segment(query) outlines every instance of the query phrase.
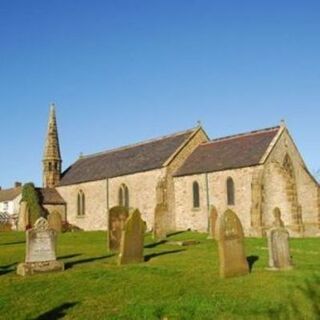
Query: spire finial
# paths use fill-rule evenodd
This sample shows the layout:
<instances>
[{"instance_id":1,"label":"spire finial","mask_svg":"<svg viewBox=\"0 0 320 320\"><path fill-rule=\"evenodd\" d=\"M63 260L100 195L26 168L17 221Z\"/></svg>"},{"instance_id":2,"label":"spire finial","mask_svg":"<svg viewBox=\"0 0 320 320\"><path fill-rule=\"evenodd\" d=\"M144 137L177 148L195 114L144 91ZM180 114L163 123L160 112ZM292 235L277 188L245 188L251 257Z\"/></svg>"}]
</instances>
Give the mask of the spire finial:
<instances>
[{"instance_id":1,"label":"spire finial","mask_svg":"<svg viewBox=\"0 0 320 320\"><path fill-rule=\"evenodd\" d=\"M286 127L286 123L284 118L282 118L280 122L280 126L282 127Z\"/></svg>"},{"instance_id":2,"label":"spire finial","mask_svg":"<svg viewBox=\"0 0 320 320\"><path fill-rule=\"evenodd\" d=\"M197 127L201 127L202 125L201 120L197 120Z\"/></svg>"}]
</instances>

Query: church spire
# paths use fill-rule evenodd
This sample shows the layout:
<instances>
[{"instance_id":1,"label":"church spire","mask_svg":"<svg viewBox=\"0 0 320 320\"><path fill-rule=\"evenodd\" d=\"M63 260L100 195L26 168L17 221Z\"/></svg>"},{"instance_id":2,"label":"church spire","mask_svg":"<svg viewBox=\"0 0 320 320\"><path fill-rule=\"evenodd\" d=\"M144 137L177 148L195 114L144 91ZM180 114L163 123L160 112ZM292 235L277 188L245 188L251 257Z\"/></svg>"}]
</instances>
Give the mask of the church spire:
<instances>
[{"instance_id":1,"label":"church spire","mask_svg":"<svg viewBox=\"0 0 320 320\"><path fill-rule=\"evenodd\" d=\"M55 105L51 103L50 110L50 114L49 118L47 135L46 139L43 160L43 187L54 187L58 184L60 180L62 159L61 158L57 126L55 109Z\"/></svg>"}]
</instances>

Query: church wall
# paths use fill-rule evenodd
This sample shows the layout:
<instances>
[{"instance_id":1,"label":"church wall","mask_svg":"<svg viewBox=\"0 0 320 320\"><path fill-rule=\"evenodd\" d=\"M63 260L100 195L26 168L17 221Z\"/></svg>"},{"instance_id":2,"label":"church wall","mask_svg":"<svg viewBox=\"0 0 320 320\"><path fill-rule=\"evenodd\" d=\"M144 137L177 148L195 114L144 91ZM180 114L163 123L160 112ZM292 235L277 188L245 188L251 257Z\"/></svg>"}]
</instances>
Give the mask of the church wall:
<instances>
[{"instance_id":1,"label":"church wall","mask_svg":"<svg viewBox=\"0 0 320 320\"><path fill-rule=\"evenodd\" d=\"M85 230L107 230L106 193L106 180L100 180L98 181L81 183L76 185L62 186L56 188L60 195L62 196L66 203L67 217L68 222L77 226ZM85 195L85 216L77 216L77 198L79 190L82 190Z\"/></svg>"},{"instance_id":2,"label":"church wall","mask_svg":"<svg viewBox=\"0 0 320 320\"><path fill-rule=\"evenodd\" d=\"M287 178L283 169L283 163L286 153L290 157L294 169L295 185L297 192L297 202L301 209L297 208L298 212L301 211L302 221L305 230L304 233L305 236L314 235L320 232L318 217L319 212L318 197L318 191L319 187L304 167L303 161L286 129L275 146L265 164L264 183L264 191L263 218L265 226L270 226L273 220L272 214L274 207L279 207L281 211L284 222L291 232L291 235L302 235L302 233L296 230L292 216L292 210L295 210L295 205L292 200L292 191L288 189Z\"/></svg>"},{"instance_id":3,"label":"church wall","mask_svg":"<svg viewBox=\"0 0 320 320\"><path fill-rule=\"evenodd\" d=\"M66 219L66 206L62 204L44 204L43 207L47 212L48 214L54 212L54 211L59 212L60 215L62 219L62 221L65 221Z\"/></svg>"},{"instance_id":4,"label":"church wall","mask_svg":"<svg viewBox=\"0 0 320 320\"><path fill-rule=\"evenodd\" d=\"M176 210L176 222L178 230L184 230L189 229L203 232L207 232L208 228L208 219L209 211L208 206L213 205L217 208L218 216L229 208L236 212L240 219L244 229L245 234L249 236L250 230L251 190L252 175L255 167L249 167L247 168L228 170L218 172L208 173L208 187L209 205L207 199L206 174L201 174L175 178ZM234 180L235 196L235 205L227 205L227 193L226 182L229 176ZM200 191L200 209L193 209L193 196L192 185L195 180L199 183Z\"/></svg>"},{"instance_id":5,"label":"church wall","mask_svg":"<svg viewBox=\"0 0 320 320\"><path fill-rule=\"evenodd\" d=\"M198 146L202 143L209 140L205 133L201 128L188 142L180 152L176 156L167 167L167 188L169 213L168 222L168 229L174 231L177 229L176 223L176 219L177 211L175 207L176 203L175 193L174 180L173 175L176 171L180 167L196 148Z\"/></svg>"},{"instance_id":6,"label":"church wall","mask_svg":"<svg viewBox=\"0 0 320 320\"><path fill-rule=\"evenodd\" d=\"M146 221L147 225L147 229L150 230L153 228L154 218L154 212L156 205L156 187L161 178L163 178L165 174L165 169L156 169L154 170L148 171L109 179L109 208L119 205L119 189L122 184L124 184L128 187L129 193L129 206L140 210L142 217L142 219Z\"/></svg>"}]
</instances>

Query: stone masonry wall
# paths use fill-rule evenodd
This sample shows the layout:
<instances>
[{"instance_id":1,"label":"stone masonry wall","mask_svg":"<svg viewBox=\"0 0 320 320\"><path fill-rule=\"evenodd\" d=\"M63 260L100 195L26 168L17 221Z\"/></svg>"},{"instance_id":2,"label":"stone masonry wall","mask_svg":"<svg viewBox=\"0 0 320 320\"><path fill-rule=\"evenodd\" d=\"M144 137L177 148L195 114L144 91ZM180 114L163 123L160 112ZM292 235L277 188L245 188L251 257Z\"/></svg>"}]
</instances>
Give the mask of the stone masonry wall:
<instances>
[{"instance_id":1,"label":"stone masonry wall","mask_svg":"<svg viewBox=\"0 0 320 320\"><path fill-rule=\"evenodd\" d=\"M81 183L76 185L65 186L57 187L56 189L66 202L67 218L69 223L73 224L85 230L106 230L107 228L106 194L106 180L100 180L98 181ZM79 190L82 190L85 195L85 216L77 216L77 198Z\"/></svg>"},{"instance_id":2,"label":"stone masonry wall","mask_svg":"<svg viewBox=\"0 0 320 320\"><path fill-rule=\"evenodd\" d=\"M176 171L184 162L191 154L196 148L199 145L204 142L208 141L208 138L201 127L192 138L188 142L184 147L176 156L171 162L167 168L166 175L167 180L168 207L169 211L168 222L168 230L174 231L177 229L176 222L176 218L177 214L179 214L175 207L176 203L175 192L174 180L173 175Z\"/></svg>"},{"instance_id":3,"label":"stone masonry wall","mask_svg":"<svg viewBox=\"0 0 320 320\"><path fill-rule=\"evenodd\" d=\"M201 174L175 178L176 210L176 224L178 230L184 230L189 229L204 232L208 232L208 223L209 209L210 205L215 205L219 216L229 208L236 212L240 219L243 225L245 234L250 235L251 219L250 220L251 203L251 185L253 173L255 167L248 168L238 169L209 173L207 178L208 180L208 192L209 204L207 200L206 174ZM226 182L229 176L234 180L235 194L235 205L228 206L227 201L227 193ZM200 192L200 208L195 209L192 202L193 196L192 186L194 181L199 182Z\"/></svg>"},{"instance_id":4,"label":"stone masonry wall","mask_svg":"<svg viewBox=\"0 0 320 320\"><path fill-rule=\"evenodd\" d=\"M305 167L304 163L293 142L286 129L275 146L265 164L264 183L263 221L266 226L270 226L272 219L272 212L275 207L279 207L282 213L282 217L286 225L289 229L292 235L301 235L310 236L319 233L319 227L318 214L319 210L318 199L318 194L319 186L310 175ZM284 158L288 155L293 168L293 178L290 178L290 174L284 169ZM297 227L298 223L303 224L304 232Z\"/></svg>"},{"instance_id":5,"label":"stone masonry wall","mask_svg":"<svg viewBox=\"0 0 320 320\"><path fill-rule=\"evenodd\" d=\"M129 206L134 208L138 208L141 213L142 218L147 224L147 229L150 230L153 228L154 218L154 212L156 205L156 188L159 181L164 177L165 171L164 169L158 169L139 173L110 179L109 180L109 208L118 205L118 192L121 184L125 184L128 188L129 192Z\"/></svg>"},{"instance_id":6,"label":"stone masonry wall","mask_svg":"<svg viewBox=\"0 0 320 320\"><path fill-rule=\"evenodd\" d=\"M66 219L66 206L61 204L62 205L55 205L57 204L52 205L48 204L44 204L46 205L43 205L44 209L46 210L48 214L54 211L60 212L59 213L62 219L62 221L65 221Z\"/></svg>"},{"instance_id":7,"label":"stone masonry wall","mask_svg":"<svg viewBox=\"0 0 320 320\"><path fill-rule=\"evenodd\" d=\"M129 206L139 209L143 218L147 223L148 229L151 229L153 225L154 210L156 205L156 186L158 182L164 175L164 169L158 169L150 171L113 178L91 182L81 183L76 185L56 187L58 191L67 203L67 218L69 222L76 225L85 230L107 230L107 218L108 208L118 205L118 194L120 186L124 184L128 187L129 193ZM85 216L77 216L77 195L81 189L85 195ZM109 196L109 204L107 201L107 193Z\"/></svg>"}]
</instances>

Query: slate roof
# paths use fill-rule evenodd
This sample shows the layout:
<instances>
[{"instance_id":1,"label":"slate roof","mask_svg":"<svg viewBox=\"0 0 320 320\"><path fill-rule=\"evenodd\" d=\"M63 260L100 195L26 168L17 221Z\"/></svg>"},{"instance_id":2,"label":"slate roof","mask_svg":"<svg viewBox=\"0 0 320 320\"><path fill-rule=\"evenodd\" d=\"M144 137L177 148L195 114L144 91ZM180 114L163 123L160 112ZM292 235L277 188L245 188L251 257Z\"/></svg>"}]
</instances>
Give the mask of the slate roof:
<instances>
[{"instance_id":1,"label":"slate roof","mask_svg":"<svg viewBox=\"0 0 320 320\"><path fill-rule=\"evenodd\" d=\"M161 168L164 164L175 152L197 129L193 129L141 143L124 147L85 157L79 159L64 172L60 181L59 186L67 185L90 181L94 181L114 177Z\"/></svg>"},{"instance_id":2,"label":"slate roof","mask_svg":"<svg viewBox=\"0 0 320 320\"><path fill-rule=\"evenodd\" d=\"M280 126L274 127L242 134L215 139L203 144L199 145L195 150L188 158L180 168L176 171L175 176L179 176L190 175L200 173L220 171L228 169L233 169L251 166L259 164L262 158L276 134L279 132Z\"/></svg>"},{"instance_id":3,"label":"slate roof","mask_svg":"<svg viewBox=\"0 0 320 320\"><path fill-rule=\"evenodd\" d=\"M37 191L39 196L40 203L45 205L46 204L65 204L65 202L64 200L55 188L36 188Z\"/></svg>"},{"instance_id":4,"label":"slate roof","mask_svg":"<svg viewBox=\"0 0 320 320\"><path fill-rule=\"evenodd\" d=\"M22 190L22 187L14 187L16 188L12 188L0 190L0 202L8 201L12 201L13 200L18 196L19 196Z\"/></svg>"}]
</instances>

